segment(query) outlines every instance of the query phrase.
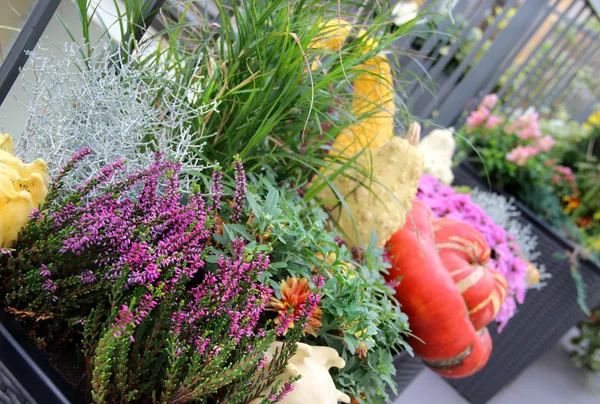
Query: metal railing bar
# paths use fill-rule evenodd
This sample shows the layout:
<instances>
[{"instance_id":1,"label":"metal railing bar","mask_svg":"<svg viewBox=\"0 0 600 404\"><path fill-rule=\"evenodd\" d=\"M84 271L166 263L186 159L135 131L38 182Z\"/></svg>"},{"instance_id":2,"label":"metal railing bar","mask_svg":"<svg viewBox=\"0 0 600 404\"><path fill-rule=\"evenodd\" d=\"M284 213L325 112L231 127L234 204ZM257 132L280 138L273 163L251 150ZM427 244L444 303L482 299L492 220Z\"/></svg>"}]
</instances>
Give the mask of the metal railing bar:
<instances>
[{"instance_id":1,"label":"metal railing bar","mask_svg":"<svg viewBox=\"0 0 600 404\"><path fill-rule=\"evenodd\" d=\"M451 126L460 116L467 101L483 88L495 70L514 49L514 45L531 28L531 22L536 20L539 14L543 12L547 0L528 0L522 4L518 11L511 19L505 29L500 32L490 48L481 59L469 72L466 76L453 90L444 101L440 108L436 123L442 126Z\"/></svg>"},{"instance_id":2,"label":"metal railing bar","mask_svg":"<svg viewBox=\"0 0 600 404\"><path fill-rule=\"evenodd\" d=\"M458 67L444 83L442 87L438 90L437 97L431 100L426 107L424 111L424 116L429 116L434 110L438 100L443 99L451 87L467 69L479 52L483 45L492 35L496 31L498 26L506 17L511 7L516 4L517 0L510 0L504 7L500 15L496 17L492 25L488 27L475 47L470 52ZM446 58L451 52L448 53L434 68L430 73L434 81L439 75L450 60L450 57ZM455 48L453 52L457 49Z\"/></svg>"},{"instance_id":3,"label":"metal railing bar","mask_svg":"<svg viewBox=\"0 0 600 404\"><path fill-rule=\"evenodd\" d=\"M562 49L555 53L556 46L550 47L546 52L541 54L540 58L528 72L522 84L519 92L513 92L504 104L504 109L512 108L511 113L507 116L511 116L514 111L521 104L528 93L529 85L532 78L550 57L551 53L556 56L560 54L568 42L565 42ZM555 22L545 35L543 40L539 42L534 51L530 54L528 59L524 61L521 67L527 66L542 48L543 44L549 39L556 29L563 21L574 5L580 4L574 1L556 22ZM570 20L567 26L554 43L555 46L564 38L576 19L580 17L585 9L585 7L581 7L574 18ZM503 96L505 92L499 92L499 97ZM517 75L521 72L518 70Z\"/></svg>"},{"instance_id":4,"label":"metal railing bar","mask_svg":"<svg viewBox=\"0 0 600 404\"><path fill-rule=\"evenodd\" d=\"M449 43L452 38L455 34L459 34L459 39L454 43L459 45L464 39L471 29L473 28L474 24L480 21L481 17L478 15L469 14L472 9L472 6L469 10L463 13L463 21L474 20L474 22L469 24L466 28L462 29L455 30L455 32L447 33L441 37L441 41L437 43L439 44L433 50L434 52L432 56L427 60L423 64L427 70L435 63L435 64L439 63L438 58L440 54L441 49ZM481 11L484 12L485 10Z\"/></svg>"},{"instance_id":5,"label":"metal railing bar","mask_svg":"<svg viewBox=\"0 0 600 404\"><path fill-rule=\"evenodd\" d=\"M554 4L550 7L546 9L545 13L543 13L543 18L538 19L537 22L535 31L531 31L531 34L524 38L525 41L522 46L518 46L512 59L514 60L518 55L521 50L548 17L549 14L557 7L561 0L556 0ZM498 96L502 98L521 71L525 68L529 61L529 58L526 58L515 70L510 77L503 86L498 92ZM553 26L546 34L542 40L537 44L533 50L530 55L536 54L538 52L549 37L552 30ZM575 2L570 6L572 7Z\"/></svg>"},{"instance_id":6,"label":"metal railing bar","mask_svg":"<svg viewBox=\"0 0 600 404\"><path fill-rule=\"evenodd\" d=\"M550 95L560 83L562 78L571 70L578 69L581 65L578 59L584 56L587 51L597 42L598 37L594 34L586 33L583 38L579 43L579 47L575 49L571 55L566 55L563 60L555 71L555 73L550 81L547 85L540 88L531 102L531 105L535 105L542 95L542 94L546 96ZM566 66L566 69L562 69Z\"/></svg>"},{"instance_id":7,"label":"metal railing bar","mask_svg":"<svg viewBox=\"0 0 600 404\"><path fill-rule=\"evenodd\" d=\"M0 105L4 102L19 74L21 69L25 64L29 57L28 52L33 50L61 2L61 0L39 0L37 2L5 59L0 68Z\"/></svg>"},{"instance_id":8,"label":"metal railing bar","mask_svg":"<svg viewBox=\"0 0 600 404\"><path fill-rule=\"evenodd\" d=\"M578 64L575 67L570 74L566 79L562 78L561 80L563 80L562 84L559 88L554 90L554 94L550 94L547 105L552 105L562 94L567 88L574 78L580 66L585 64L593 57L597 56L600 50L600 47L596 47L592 52L589 52L587 56L580 60ZM600 40L600 38L595 38L596 40Z\"/></svg>"},{"instance_id":9,"label":"metal railing bar","mask_svg":"<svg viewBox=\"0 0 600 404\"><path fill-rule=\"evenodd\" d=\"M515 49L513 51L503 62L482 90L477 98L476 106L478 104L484 95L489 94L509 67L514 61L520 53L523 48L534 34L535 34L548 16L553 8L557 6L561 0L556 0L553 5L546 3L544 12L538 16L531 27L515 45ZM509 79L505 84L503 88L507 85L509 86L517 75L518 69ZM524 65L520 64L519 69Z\"/></svg>"},{"instance_id":10,"label":"metal railing bar","mask_svg":"<svg viewBox=\"0 0 600 404\"><path fill-rule=\"evenodd\" d=\"M443 35L440 33L445 31L452 26L452 22L450 18L448 18L437 27L435 32L428 38L417 53L425 58L434 48L438 44L440 39L450 41L450 35L444 33ZM468 19L470 15L469 11L473 9L472 4L466 0L460 0L457 4L453 11L460 15L461 20L464 19ZM422 63L417 63L412 57L410 62L406 65L406 69L418 72L425 65ZM414 83L410 83L406 93L411 94L418 85L419 81L417 79ZM460 10L464 7L465 5L465 10Z\"/></svg>"},{"instance_id":11,"label":"metal railing bar","mask_svg":"<svg viewBox=\"0 0 600 404\"><path fill-rule=\"evenodd\" d=\"M439 74L440 70L444 68L447 64L474 27L480 23L493 4L494 0L490 0L483 3L476 13L469 17L467 21L469 21L467 25L462 30L456 41L451 45L446 54L440 59L438 59L442 46L440 46L436 49L436 53L433 55L432 60L426 67L428 69L429 75L434 83L436 78ZM422 90L413 92L413 97L417 98L420 97L423 92ZM434 66L433 60L435 60L435 64ZM433 66L430 72L429 70Z\"/></svg>"}]
</instances>

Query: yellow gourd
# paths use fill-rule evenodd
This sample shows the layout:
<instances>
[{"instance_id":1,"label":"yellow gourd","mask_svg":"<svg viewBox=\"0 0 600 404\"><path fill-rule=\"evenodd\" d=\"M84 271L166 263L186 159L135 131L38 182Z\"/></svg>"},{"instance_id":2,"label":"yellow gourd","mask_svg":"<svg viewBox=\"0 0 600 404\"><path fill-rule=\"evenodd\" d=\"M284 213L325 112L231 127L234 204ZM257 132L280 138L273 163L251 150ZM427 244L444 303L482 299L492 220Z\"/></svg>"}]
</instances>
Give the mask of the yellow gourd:
<instances>
[{"instance_id":1,"label":"yellow gourd","mask_svg":"<svg viewBox=\"0 0 600 404\"><path fill-rule=\"evenodd\" d=\"M373 148L380 147L393 137L393 132L395 109L393 97L392 76L391 67L386 56L382 55L367 60L362 66L365 71L360 73L353 83L354 91L354 97L352 111L355 116L364 116L364 118L348 127L337 136L333 146L340 153L348 157L355 155L366 147Z\"/></svg>"},{"instance_id":2,"label":"yellow gourd","mask_svg":"<svg viewBox=\"0 0 600 404\"><path fill-rule=\"evenodd\" d=\"M352 113L361 119L344 130L336 137L330 154L351 158L362 152L351 166L331 182L344 198L349 210L339 204L338 196L328 186L317 195L329 210L338 207L332 214L349 245L368 243L372 232L377 231L379 246L383 246L389 237L404 226L405 218L417 191L418 181L423 171L423 156L416 148L420 135L420 124L412 123L407 136L408 141L394 136L394 121L395 109L392 71L387 56L379 54L367 60L359 67L361 71L353 82L354 94ZM342 35L334 36L333 40L317 42L319 47L341 47L348 33L349 23L336 20L325 25L331 31L341 32L341 26L345 29ZM368 36L362 28L357 35L364 45L364 53L373 51L378 45L376 40ZM325 170L325 175L331 177L335 169Z\"/></svg>"},{"instance_id":3,"label":"yellow gourd","mask_svg":"<svg viewBox=\"0 0 600 404\"><path fill-rule=\"evenodd\" d=\"M531 287L535 285L540 281L541 275L539 270L533 263L529 263L528 266L527 270L526 275L527 286Z\"/></svg>"},{"instance_id":4,"label":"yellow gourd","mask_svg":"<svg viewBox=\"0 0 600 404\"><path fill-rule=\"evenodd\" d=\"M419 180L423 171L423 156L416 148L400 137L394 137L380 147L366 151L357 158L356 165L348 168L344 173L333 180L333 185L344 198L351 215L338 202L337 196L329 186L323 189L318 195L327 208L333 209L337 204L337 208L330 213L342 231L346 242L352 245L361 245L369 242L372 231L376 231L378 238L378 246L383 246L392 235L404 226L406 215L416 194Z\"/></svg>"},{"instance_id":5,"label":"yellow gourd","mask_svg":"<svg viewBox=\"0 0 600 404\"><path fill-rule=\"evenodd\" d=\"M44 202L48 187L48 170L45 162L39 159L27 165L13 155L14 151L12 139L9 135L0 134L0 248L10 248L18 237L20 230L28 223L30 214L33 209L38 207Z\"/></svg>"}]
</instances>

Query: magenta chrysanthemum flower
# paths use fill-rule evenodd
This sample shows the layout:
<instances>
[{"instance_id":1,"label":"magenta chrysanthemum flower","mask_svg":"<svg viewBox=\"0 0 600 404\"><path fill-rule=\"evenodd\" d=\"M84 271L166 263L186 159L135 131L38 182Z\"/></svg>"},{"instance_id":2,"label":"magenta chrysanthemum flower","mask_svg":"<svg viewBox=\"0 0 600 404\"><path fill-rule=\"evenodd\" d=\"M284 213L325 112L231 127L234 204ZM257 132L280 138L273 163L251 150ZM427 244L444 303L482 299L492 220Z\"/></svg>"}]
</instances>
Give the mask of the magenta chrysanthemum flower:
<instances>
[{"instance_id":1,"label":"magenta chrysanthemum flower","mask_svg":"<svg viewBox=\"0 0 600 404\"><path fill-rule=\"evenodd\" d=\"M508 296L495 320L500 323L499 330L503 328L516 311L517 303L523 304L527 287L527 280L526 280L528 264L522 255L514 237L490 218L483 209L471 201L470 195L458 193L451 187L441 183L433 176L426 174L420 178L417 199L429 205L435 217L446 217L467 223L478 229L484 236L493 253L494 258L490 260L490 266L504 276L508 284Z\"/></svg>"}]
</instances>

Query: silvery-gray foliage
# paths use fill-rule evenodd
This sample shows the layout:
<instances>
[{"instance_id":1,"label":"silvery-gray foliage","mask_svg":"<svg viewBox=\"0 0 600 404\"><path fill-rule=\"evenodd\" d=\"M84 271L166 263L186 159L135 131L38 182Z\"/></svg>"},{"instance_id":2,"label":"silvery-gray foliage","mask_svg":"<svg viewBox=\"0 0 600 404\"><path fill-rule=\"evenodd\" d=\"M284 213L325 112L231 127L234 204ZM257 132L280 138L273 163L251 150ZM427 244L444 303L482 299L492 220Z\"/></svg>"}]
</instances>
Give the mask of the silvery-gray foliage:
<instances>
[{"instance_id":1,"label":"silvery-gray foliage","mask_svg":"<svg viewBox=\"0 0 600 404\"><path fill-rule=\"evenodd\" d=\"M504 228L510 233L515 236L516 241L526 258L530 261L534 260L540 255L537 251L537 238L532 232L530 225L523 224L516 219L520 216L517 207L513 205L511 201L501 195L484 191L473 189L471 196L472 201L480 206L492 219L495 223Z\"/></svg>"},{"instance_id":2,"label":"silvery-gray foliage","mask_svg":"<svg viewBox=\"0 0 600 404\"><path fill-rule=\"evenodd\" d=\"M24 132L17 145L18 154L28 162L41 157L47 160L51 174L56 174L59 169L76 151L88 146L93 153L76 173L65 181L66 190L71 190L109 162L122 159L127 161L128 171L134 172L151 165L153 151L162 151L167 158L182 162L182 189L188 190L193 178L188 174L205 169L209 165L200 155L207 136L202 130L191 132L192 123L202 129L201 117L219 106L217 101L197 108L190 106L189 98L202 93L202 77L194 76L189 83L169 83L178 87L166 86L165 81L173 78L160 62L140 66L135 57L122 58L116 63L106 44L95 46L90 57L83 58L80 46L64 45L62 58L46 56L42 50L33 51L25 70L31 72L33 79L24 86L29 96L29 116ZM170 88L184 88L183 95L175 94Z\"/></svg>"}]
</instances>

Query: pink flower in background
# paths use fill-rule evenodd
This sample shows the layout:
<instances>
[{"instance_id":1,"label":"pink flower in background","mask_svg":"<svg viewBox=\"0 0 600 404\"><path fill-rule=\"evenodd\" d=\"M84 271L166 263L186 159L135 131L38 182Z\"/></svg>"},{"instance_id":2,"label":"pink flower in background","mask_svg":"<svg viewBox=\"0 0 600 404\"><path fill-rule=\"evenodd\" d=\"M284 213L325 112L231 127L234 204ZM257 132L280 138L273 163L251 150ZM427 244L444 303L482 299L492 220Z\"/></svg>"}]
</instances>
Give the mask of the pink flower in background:
<instances>
[{"instance_id":1,"label":"pink flower in background","mask_svg":"<svg viewBox=\"0 0 600 404\"><path fill-rule=\"evenodd\" d=\"M523 166L529 158L538 154L540 150L534 147L530 146L518 146L512 150L508 153L506 157L508 161L517 165Z\"/></svg>"},{"instance_id":2,"label":"pink flower in background","mask_svg":"<svg viewBox=\"0 0 600 404\"><path fill-rule=\"evenodd\" d=\"M478 109L471 112L466 121L467 128L469 132L478 127L482 126L490 115L490 111L484 106L480 106Z\"/></svg>"},{"instance_id":3,"label":"pink flower in background","mask_svg":"<svg viewBox=\"0 0 600 404\"><path fill-rule=\"evenodd\" d=\"M541 131L540 133L539 127L533 126L528 126L523 128L517 132L517 136L525 140L537 138L541 136Z\"/></svg>"},{"instance_id":4,"label":"pink flower in background","mask_svg":"<svg viewBox=\"0 0 600 404\"><path fill-rule=\"evenodd\" d=\"M490 115L485 124L485 128L488 129L493 129L497 127L502 121L503 120L499 117L494 115Z\"/></svg>"},{"instance_id":5,"label":"pink flower in background","mask_svg":"<svg viewBox=\"0 0 600 404\"><path fill-rule=\"evenodd\" d=\"M524 140L537 138L541 136L541 133L539 125L539 113L532 113L531 114L523 115L515 119L513 123L506 128L507 133L511 134L516 132L516 135Z\"/></svg>"},{"instance_id":6,"label":"pink flower in background","mask_svg":"<svg viewBox=\"0 0 600 404\"><path fill-rule=\"evenodd\" d=\"M555 171L563 175L564 178L568 181L574 181L575 179L574 175L571 168L570 167L562 166L561 167L560 165L555 167Z\"/></svg>"},{"instance_id":7,"label":"pink flower in background","mask_svg":"<svg viewBox=\"0 0 600 404\"><path fill-rule=\"evenodd\" d=\"M555 144L555 142L552 136L547 135L547 136L542 137L540 138L536 138L533 143L534 147L538 148L542 151L544 152L548 152L552 149Z\"/></svg>"},{"instance_id":8,"label":"pink flower in background","mask_svg":"<svg viewBox=\"0 0 600 404\"><path fill-rule=\"evenodd\" d=\"M484 107L490 110L493 110L497 104L499 98L497 94L489 94L484 96L482 100L481 99L480 107Z\"/></svg>"}]
</instances>

